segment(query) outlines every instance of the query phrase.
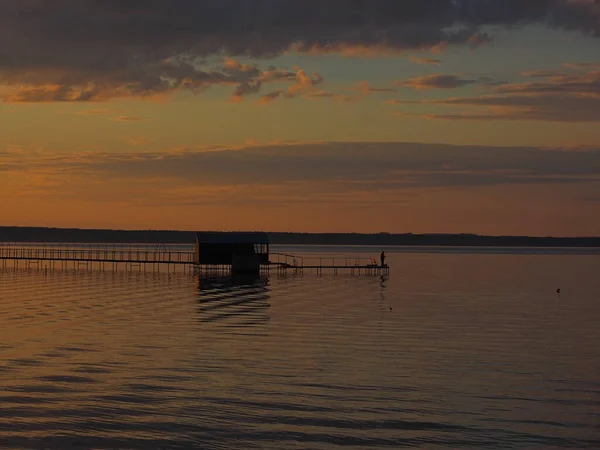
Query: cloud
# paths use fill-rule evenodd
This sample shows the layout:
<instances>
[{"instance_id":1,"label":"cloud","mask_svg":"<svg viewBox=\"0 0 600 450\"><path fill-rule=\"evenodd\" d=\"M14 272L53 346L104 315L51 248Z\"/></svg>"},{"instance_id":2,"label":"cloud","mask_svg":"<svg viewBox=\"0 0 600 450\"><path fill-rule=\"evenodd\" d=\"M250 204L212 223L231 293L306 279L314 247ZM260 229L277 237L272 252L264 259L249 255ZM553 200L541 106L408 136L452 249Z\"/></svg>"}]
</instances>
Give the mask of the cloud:
<instances>
[{"instance_id":1,"label":"cloud","mask_svg":"<svg viewBox=\"0 0 600 450\"><path fill-rule=\"evenodd\" d=\"M337 96L338 95L332 92L322 91L316 91L306 94L307 99L308 98L333 98Z\"/></svg>"},{"instance_id":2,"label":"cloud","mask_svg":"<svg viewBox=\"0 0 600 450\"><path fill-rule=\"evenodd\" d=\"M308 93L304 95L305 98L310 99L330 99L343 102L350 102L358 100L363 97L353 96L349 96L349 95L332 92L324 91L314 91Z\"/></svg>"},{"instance_id":3,"label":"cloud","mask_svg":"<svg viewBox=\"0 0 600 450\"><path fill-rule=\"evenodd\" d=\"M324 81L323 77L319 74L313 73L312 76L308 75L304 70L299 70L296 75L296 81L293 85L288 88L288 96L293 97L303 91L310 90L316 86L323 83Z\"/></svg>"},{"instance_id":4,"label":"cloud","mask_svg":"<svg viewBox=\"0 0 600 450\"><path fill-rule=\"evenodd\" d=\"M368 81L362 81L355 89L365 94L369 94L373 93L378 94L382 94L397 93L397 89L388 87L371 87Z\"/></svg>"},{"instance_id":5,"label":"cloud","mask_svg":"<svg viewBox=\"0 0 600 450\"><path fill-rule=\"evenodd\" d=\"M235 101L241 101L245 96L257 93L259 92L262 86L262 81L259 80L254 82L244 82L239 85L235 90L232 96Z\"/></svg>"},{"instance_id":6,"label":"cloud","mask_svg":"<svg viewBox=\"0 0 600 450\"><path fill-rule=\"evenodd\" d=\"M300 68L295 74L294 78L295 82L286 89L288 90L279 89L262 96L258 102L262 104L267 104L272 102L281 97L284 97L290 99L300 96L305 98L334 97L334 95L328 95L323 91L315 91L316 87L325 81L323 77L316 73L310 75ZM292 78L286 75L284 79L289 80Z\"/></svg>"},{"instance_id":7,"label":"cloud","mask_svg":"<svg viewBox=\"0 0 600 450\"><path fill-rule=\"evenodd\" d=\"M584 122L600 122L600 98L581 96L572 96L561 94L552 94L536 95L526 94L524 95L490 95L475 97L463 97L441 100L408 102L404 101L391 101L387 103L399 105L417 104L422 105L441 105L459 107L475 107L479 109L472 111L446 114L434 113L419 114L407 112L400 112L396 115L418 117L426 119L483 121L488 120L524 120L575 123Z\"/></svg>"},{"instance_id":8,"label":"cloud","mask_svg":"<svg viewBox=\"0 0 600 450\"><path fill-rule=\"evenodd\" d=\"M493 93L479 96L417 101L391 100L387 103L398 105L440 105L462 108L461 111L449 113L414 113L410 111L399 111L396 115L416 117L427 119L454 120L526 120L577 123L578 122L600 122L600 72L596 71L564 74L550 70L525 74L537 80L523 83L502 83L497 85L488 82L488 90ZM418 79L414 84L419 85Z\"/></svg>"},{"instance_id":9,"label":"cloud","mask_svg":"<svg viewBox=\"0 0 600 450\"><path fill-rule=\"evenodd\" d=\"M259 92L265 83L288 83L291 95L325 81L319 74L308 75L301 68L294 72L272 66L262 70L254 65L244 64L232 58L226 58L215 67L208 68L177 58L169 60L164 60L143 69L130 68L113 73L94 74L72 73L40 70L33 79L22 80L9 78L4 80L4 93L0 93L0 99L6 102L24 103L45 102L83 102L104 101L116 98L129 98L160 99L182 90L200 93L215 85L235 87L231 100L240 101L246 96ZM2 67L0 63L0 88L3 84ZM46 84L35 83L52 81ZM86 79L90 75L94 79Z\"/></svg>"},{"instance_id":10,"label":"cloud","mask_svg":"<svg viewBox=\"0 0 600 450\"><path fill-rule=\"evenodd\" d=\"M336 92L320 90L316 91L314 90L303 95L304 98L315 100L316 99L331 99L344 102L360 101L370 94L394 94L398 92L398 89L387 87L371 87L368 81L363 81L353 87L340 90L343 92Z\"/></svg>"},{"instance_id":11,"label":"cloud","mask_svg":"<svg viewBox=\"0 0 600 450\"><path fill-rule=\"evenodd\" d=\"M467 45L471 47L472 48L477 48L482 45L492 42L493 38L487 33L475 33L471 35L467 41Z\"/></svg>"},{"instance_id":12,"label":"cloud","mask_svg":"<svg viewBox=\"0 0 600 450\"><path fill-rule=\"evenodd\" d=\"M600 62L594 63L584 62L586 63L566 63L562 65L565 67L571 69L580 70L578 69L589 70L591 69L596 70L600 70Z\"/></svg>"},{"instance_id":13,"label":"cloud","mask_svg":"<svg viewBox=\"0 0 600 450\"><path fill-rule=\"evenodd\" d=\"M443 42L462 44L474 41L481 28L487 26L519 26L525 24L539 24L551 27L567 27L593 33L598 30L598 25L589 14L595 9L593 4L563 0L540 0L525 2L518 0L505 0L500 4L475 0L385 0L357 1L350 5L344 0L334 0L307 7L296 2L279 2L271 0L157 0L127 2L84 0L56 0L51 8L43 1L17 2L2 0L0 10L8 25L6 35L21 28L32 45L32 51L43 46L42 37L50 37L50 29L55 33L52 43L59 42L81 51L96 38L108 38L107 46L117 42L124 43L123 53L135 48L145 52L153 47L155 52L165 53L191 51L203 56L215 54L267 56L280 53L296 44L299 51L315 48L337 48L382 46L392 49L429 47ZM80 25L76 32L72 25Z\"/></svg>"},{"instance_id":14,"label":"cloud","mask_svg":"<svg viewBox=\"0 0 600 450\"><path fill-rule=\"evenodd\" d=\"M538 78L544 78L560 76L567 76L566 72L555 70L533 70L529 71L525 71L520 74L525 77Z\"/></svg>"},{"instance_id":15,"label":"cloud","mask_svg":"<svg viewBox=\"0 0 600 450\"><path fill-rule=\"evenodd\" d=\"M326 99L330 99L343 102L350 102L362 100L367 96L371 94L393 94L398 92L397 89L389 87L371 87L368 81L362 81L357 85L352 87L340 89L338 92L322 90L316 90L314 87L322 83L322 78L316 78L310 82L298 84L297 90L294 86L286 92L277 91L266 96L266 98L261 99L262 104L273 100L281 95L288 98L292 98L301 90L305 91L301 96L306 99L313 100Z\"/></svg>"},{"instance_id":16,"label":"cloud","mask_svg":"<svg viewBox=\"0 0 600 450\"><path fill-rule=\"evenodd\" d=\"M4 101L23 102L86 101L136 97L153 98L184 88L199 93L216 84L238 86L280 76L294 82L284 70L269 71L270 75L232 58L270 58L290 51L304 53L335 53L356 57L388 54L393 55L408 51L441 49L450 46L476 46L491 40L490 30L536 25L561 30L576 30L591 36L600 37L600 25L597 2L565 0L510 0L496 1L464 0L359 0L355 1L337 0L307 4L294 1L257 0L152 0L142 1L56 0L50 3L42 0L0 0L0 86L11 88L11 92L3 97ZM230 57L223 67L211 68L214 58Z\"/></svg>"},{"instance_id":17,"label":"cloud","mask_svg":"<svg viewBox=\"0 0 600 450\"><path fill-rule=\"evenodd\" d=\"M122 115L124 116L118 116L111 119L111 120L119 122L130 123L142 122L146 120L146 119L136 116L128 116Z\"/></svg>"},{"instance_id":18,"label":"cloud","mask_svg":"<svg viewBox=\"0 0 600 450\"><path fill-rule=\"evenodd\" d=\"M409 56L409 60L414 63L416 64L431 65L440 65L441 63L441 59L424 58L412 56Z\"/></svg>"},{"instance_id":19,"label":"cloud","mask_svg":"<svg viewBox=\"0 0 600 450\"><path fill-rule=\"evenodd\" d=\"M506 84L496 88L496 92L507 93L538 94L554 94L558 93L588 95L600 95L600 71L592 71L587 73L563 74L559 74L542 81L512 84Z\"/></svg>"},{"instance_id":20,"label":"cloud","mask_svg":"<svg viewBox=\"0 0 600 450\"><path fill-rule=\"evenodd\" d=\"M598 234L598 210L595 203L582 199L600 197L600 149L576 150L567 149L471 147L393 142L316 142L289 144L257 145L235 148L207 148L183 150L113 152L59 153L26 148L0 149L0 197L5 213L20 223L46 221L58 208L79 213L61 218L67 226L80 226L82 220L88 225L118 227L208 228L291 229L310 231L344 230L458 232L491 230L495 233L518 232L544 235L569 233ZM550 233L548 226L556 226L561 221L568 226Z\"/></svg>"},{"instance_id":21,"label":"cloud","mask_svg":"<svg viewBox=\"0 0 600 450\"><path fill-rule=\"evenodd\" d=\"M3 100L7 102L17 102L21 103L38 102L53 102L76 101L83 99L82 93L73 91L69 86L52 84L54 85L26 86L19 86L12 92L4 96Z\"/></svg>"},{"instance_id":22,"label":"cloud","mask_svg":"<svg viewBox=\"0 0 600 450\"><path fill-rule=\"evenodd\" d=\"M467 79L454 75L442 75L436 74L434 75L430 75L415 77L402 81L398 81L394 84L404 87L407 87L420 90L439 89L455 89L478 83L478 80L472 79Z\"/></svg>"},{"instance_id":23,"label":"cloud","mask_svg":"<svg viewBox=\"0 0 600 450\"><path fill-rule=\"evenodd\" d=\"M114 110L106 109L90 109L86 110L80 111L75 114L80 115L87 116L104 115L110 115L115 113L115 111Z\"/></svg>"},{"instance_id":24,"label":"cloud","mask_svg":"<svg viewBox=\"0 0 600 450\"><path fill-rule=\"evenodd\" d=\"M278 90L264 95L259 99L259 103L263 104L267 104L272 102L284 94L284 90Z\"/></svg>"},{"instance_id":25,"label":"cloud","mask_svg":"<svg viewBox=\"0 0 600 450\"><path fill-rule=\"evenodd\" d=\"M551 183L566 184L600 182L600 147L581 151L559 148L462 146L392 142L318 142L313 143L257 145L235 148L219 148L157 152L57 154L41 152L8 151L0 155L0 168L10 164L12 170L23 174L34 173L55 174L58 182L66 175L84 180L92 179L145 180L156 184L157 188L170 184L185 186L203 185L215 187L260 185L281 186L302 186L306 183L326 183L346 191L361 190L458 187L471 188L494 185L525 185Z\"/></svg>"},{"instance_id":26,"label":"cloud","mask_svg":"<svg viewBox=\"0 0 600 450\"><path fill-rule=\"evenodd\" d=\"M214 147L149 151L64 153L34 148L0 147L0 199L7 217L24 224L46 223L56 210L74 211L78 214L62 216L50 225L64 226L195 229L199 228L292 229L304 231L391 231L527 233L538 234L598 234L598 212L597 204L586 199L600 198L600 147L581 150L561 148L462 146L392 142L315 142L307 143Z\"/></svg>"},{"instance_id":27,"label":"cloud","mask_svg":"<svg viewBox=\"0 0 600 450\"><path fill-rule=\"evenodd\" d=\"M125 138L124 141L133 147L144 146L146 146L152 143L151 139L145 136L137 136L133 137Z\"/></svg>"}]
</instances>

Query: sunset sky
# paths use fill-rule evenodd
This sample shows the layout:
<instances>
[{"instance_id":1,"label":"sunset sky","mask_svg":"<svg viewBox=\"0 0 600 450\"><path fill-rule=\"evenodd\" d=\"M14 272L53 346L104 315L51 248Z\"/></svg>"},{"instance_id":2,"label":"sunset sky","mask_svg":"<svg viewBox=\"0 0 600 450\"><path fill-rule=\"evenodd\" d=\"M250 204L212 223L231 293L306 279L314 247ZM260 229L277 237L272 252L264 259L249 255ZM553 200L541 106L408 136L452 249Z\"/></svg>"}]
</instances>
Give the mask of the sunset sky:
<instances>
[{"instance_id":1,"label":"sunset sky","mask_svg":"<svg viewBox=\"0 0 600 450\"><path fill-rule=\"evenodd\" d=\"M201 230L251 230L327 232L430 232L580 236L600 234L600 0L53 0L0 0L0 225Z\"/></svg>"}]
</instances>

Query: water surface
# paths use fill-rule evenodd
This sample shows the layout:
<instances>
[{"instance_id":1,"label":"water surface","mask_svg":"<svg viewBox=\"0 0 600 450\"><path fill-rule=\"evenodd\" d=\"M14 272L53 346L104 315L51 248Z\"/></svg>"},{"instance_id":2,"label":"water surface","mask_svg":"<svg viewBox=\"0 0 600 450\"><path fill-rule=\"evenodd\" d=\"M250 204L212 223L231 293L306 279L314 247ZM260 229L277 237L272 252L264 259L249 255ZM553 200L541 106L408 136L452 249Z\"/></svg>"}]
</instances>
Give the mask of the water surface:
<instances>
[{"instance_id":1,"label":"water surface","mask_svg":"<svg viewBox=\"0 0 600 450\"><path fill-rule=\"evenodd\" d=\"M205 281L186 274L7 269L0 272L0 447L60 449L69 448L220 448L309 449L422 447L529 448L600 448L600 276L600 255L572 251L555 254L540 252L443 252L388 249L391 277L315 276L278 278L274 273L268 280ZM332 257L331 249L280 248L309 256ZM380 249L362 249L359 253L377 258ZM358 249L335 249L341 257Z\"/></svg>"}]
</instances>

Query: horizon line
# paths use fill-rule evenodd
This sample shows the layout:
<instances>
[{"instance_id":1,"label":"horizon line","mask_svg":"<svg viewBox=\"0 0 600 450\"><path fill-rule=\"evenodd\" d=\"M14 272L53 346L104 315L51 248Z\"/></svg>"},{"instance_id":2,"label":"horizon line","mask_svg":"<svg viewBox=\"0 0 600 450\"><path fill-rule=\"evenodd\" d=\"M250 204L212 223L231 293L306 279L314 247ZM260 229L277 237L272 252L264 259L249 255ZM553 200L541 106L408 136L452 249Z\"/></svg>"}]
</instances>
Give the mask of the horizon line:
<instances>
[{"instance_id":1,"label":"horizon line","mask_svg":"<svg viewBox=\"0 0 600 450\"><path fill-rule=\"evenodd\" d=\"M570 239L600 239L600 236L575 236L527 235L499 234L491 235L466 232L456 233L434 232L390 232L386 231L372 232L344 232L340 231L316 232L294 231L275 231L253 230L206 230L152 229L144 229L138 228L134 229L120 228L92 228L70 227L40 226L4 225L0 225L0 230L9 228L12 229L37 229L50 230L96 232L100 231L105 232L146 232L169 233L197 233L202 232L225 233L255 233L278 234L313 235L346 235L369 236L387 236L391 237L400 236L454 236L458 237L463 236L490 238L516 238L565 240Z\"/></svg>"}]
</instances>

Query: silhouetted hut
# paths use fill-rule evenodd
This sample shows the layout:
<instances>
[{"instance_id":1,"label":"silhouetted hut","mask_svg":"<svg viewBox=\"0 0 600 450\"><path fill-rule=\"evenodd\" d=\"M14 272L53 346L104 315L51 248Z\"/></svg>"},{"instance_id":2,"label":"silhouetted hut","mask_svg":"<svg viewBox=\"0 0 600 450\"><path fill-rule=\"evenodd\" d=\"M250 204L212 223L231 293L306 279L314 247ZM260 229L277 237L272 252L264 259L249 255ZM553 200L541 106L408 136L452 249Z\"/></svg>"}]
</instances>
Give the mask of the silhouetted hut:
<instances>
[{"instance_id":1,"label":"silhouetted hut","mask_svg":"<svg viewBox=\"0 0 600 450\"><path fill-rule=\"evenodd\" d=\"M268 264L269 260L269 242L267 233L256 233L242 232L238 233L220 232L198 232L196 237L195 264L203 266L231 266L232 273L260 273L260 264Z\"/></svg>"}]
</instances>

